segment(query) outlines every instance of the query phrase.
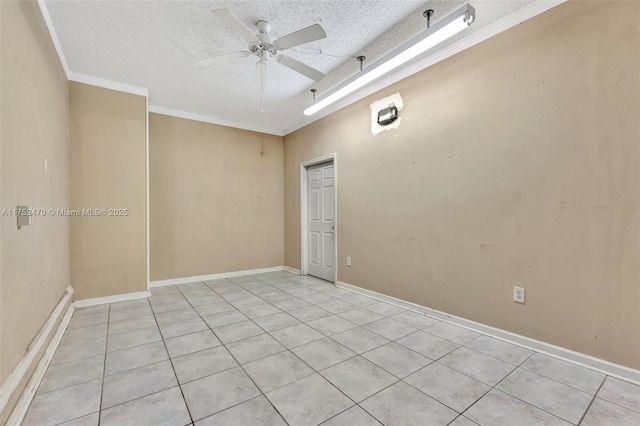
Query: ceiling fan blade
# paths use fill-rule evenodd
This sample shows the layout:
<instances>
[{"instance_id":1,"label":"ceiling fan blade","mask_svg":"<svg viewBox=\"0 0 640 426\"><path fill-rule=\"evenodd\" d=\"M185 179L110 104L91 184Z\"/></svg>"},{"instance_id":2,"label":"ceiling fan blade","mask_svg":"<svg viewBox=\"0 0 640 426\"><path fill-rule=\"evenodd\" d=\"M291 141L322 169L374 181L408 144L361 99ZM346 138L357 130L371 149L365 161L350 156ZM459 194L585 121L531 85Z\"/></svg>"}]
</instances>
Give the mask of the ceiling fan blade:
<instances>
[{"instance_id":1,"label":"ceiling fan blade","mask_svg":"<svg viewBox=\"0 0 640 426\"><path fill-rule=\"evenodd\" d=\"M287 67L299 73L304 75L309 78L316 81L320 81L324 77L323 73L303 63L292 58L285 56L281 55L276 58L278 62Z\"/></svg>"},{"instance_id":2,"label":"ceiling fan blade","mask_svg":"<svg viewBox=\"0 0 640 426\"><path fill-rule=\"evenodd\" d=\"M284 36L274 41L274 45L281 50L286 49L314 41L322 39L327 37L327 35L323 28L318 23L310 26Z\"/></svg>"},{"instance_id":3,"label":"ceiling fan blade","mask_svg":"<svg viewBox=\"0 0 640 426\"><path fill-rule=\"evenodd\" d=\"M256 65L254 77L254 90L259 90L264 93L266 86L267 62L261 61L257 61Z\"/></svg>"},{"instance_id":4,"label":"ceiling fan blade","mask_svg":"<svg viewBox=\"0 0 640 426\"><path fill-rule=\"evenodd\" d=\"M234 15L228 10L224 9L216 9L211 12L215 15L229 27L235 31L239 35L250 43L255 44L260 44L260 41L254 33L250 30Z\"/></svg>"},{"instance_id":5,"label":"ceiling fan blade","mask_svg":"<svg viewBox=\"0 0 640 426\"><path fill-rule=\"evenodd\" d=\"M248 51L241 51L239 52L234 52L220 55L206 59L197 61L193 63L194 67L199 68L208 67L212 65L233 60L233 59L237 59L246 57L252 54Z\"/></svg>"}]
</instances>

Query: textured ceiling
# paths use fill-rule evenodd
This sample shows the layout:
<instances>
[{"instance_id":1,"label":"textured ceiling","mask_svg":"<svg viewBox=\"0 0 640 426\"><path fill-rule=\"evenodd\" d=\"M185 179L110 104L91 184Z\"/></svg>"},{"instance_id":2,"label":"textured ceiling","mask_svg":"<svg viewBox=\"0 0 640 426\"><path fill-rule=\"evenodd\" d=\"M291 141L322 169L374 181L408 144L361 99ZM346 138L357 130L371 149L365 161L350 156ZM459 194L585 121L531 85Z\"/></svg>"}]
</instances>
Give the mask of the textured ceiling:
<instances>
[{"instance_id":1,"label":"textured ceiling","mask_svg":"<svg viewBox=\"0 0 640 426\"><path fill-rule=\"evenodd\" d=\"M534 0L476 0L428 1L326 0L146 1L48 0L46 4L70 71L127 84L149 88L149 105L209 116L216 120L237 124L242 127L270 129L277 133L294 127L305 119L302 113L303 105L312 99L309 89L316 88L320 94L357 72L360 66L354 57L362 54L367 56L365 66L424 29L427 23L421 13L429 7L435 10L433 23L467 2L476 9L476 22L467 30L432 50L436 51L525 7ZM194 61L225 53L247 49L247 43L210 13L214 9L228 9L248 27L254 30L257 20L267 20L272 26L272 34L278 37L319 22L328 34L327 38L282 52L325 73L325 78L317 83L273 61L269 62L266 90L262 96L253 86L253 74L257 57L251 56L203 69L192 66Z\"/></svg>"}]
</instances>

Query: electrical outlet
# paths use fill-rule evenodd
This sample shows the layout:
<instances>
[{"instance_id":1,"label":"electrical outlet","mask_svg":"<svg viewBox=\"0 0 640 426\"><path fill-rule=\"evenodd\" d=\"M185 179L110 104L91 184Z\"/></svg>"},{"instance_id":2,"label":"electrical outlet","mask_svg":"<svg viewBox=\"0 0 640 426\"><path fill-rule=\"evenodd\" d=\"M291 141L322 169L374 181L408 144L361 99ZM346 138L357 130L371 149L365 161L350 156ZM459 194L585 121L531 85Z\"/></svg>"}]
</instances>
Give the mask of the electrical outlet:
<instances>
[{"instance_id":1,"label":"electrical outlet","mask_svg":"<svg viewBox=\"0 0 640 426\"><path fill-rule=\"evenodd\" d=\"M525 289L522 287L513 286L513 299L515 302L524 304L525 302Z\"/></svg>"},{"instance_id":2,"label":"electrical outlet","mask_svg":"<svg viewBox=\"0 0 640 426\"><path fill-rule=\"evenodd\" d=\"M351 257L347 257L346 260L346 265L350 267L351 265Z\"/></svg>"}]
</instances>

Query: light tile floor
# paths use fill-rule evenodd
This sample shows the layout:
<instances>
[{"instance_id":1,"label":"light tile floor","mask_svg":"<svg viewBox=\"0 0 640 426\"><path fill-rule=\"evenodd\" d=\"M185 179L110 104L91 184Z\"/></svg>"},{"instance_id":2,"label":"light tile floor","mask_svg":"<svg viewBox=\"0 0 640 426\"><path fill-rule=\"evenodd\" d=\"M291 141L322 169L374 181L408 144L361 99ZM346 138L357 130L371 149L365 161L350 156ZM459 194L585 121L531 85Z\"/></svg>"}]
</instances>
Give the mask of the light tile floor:
<instances>
[{"instance_id":1,"label":"light tile floor","mask_svg":"<svg viewBox=\"0 0 640 426\"><path fill-rule=\"evenodd\" d=\"M152 298L84 308L76 310L24 420L23 425L258 425L464 425L640 425L640 388L636 385L450 324L338 288L323 281L284 272L277 272L151 289Z\"/></svg>"}]
</instances>

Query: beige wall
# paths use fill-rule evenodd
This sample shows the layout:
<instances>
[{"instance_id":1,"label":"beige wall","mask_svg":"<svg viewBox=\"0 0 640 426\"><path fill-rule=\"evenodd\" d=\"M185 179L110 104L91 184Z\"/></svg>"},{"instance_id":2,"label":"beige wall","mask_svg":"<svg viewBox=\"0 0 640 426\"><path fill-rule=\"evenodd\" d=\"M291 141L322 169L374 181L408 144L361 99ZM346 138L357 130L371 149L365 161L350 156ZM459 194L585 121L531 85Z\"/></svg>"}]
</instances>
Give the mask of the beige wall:
<instances>
[{"instance_id":1,"label":"beige wall","mask_svg":"<svg viewBox=\"0 0 640 426\"><path fill-rule=\"evenodd\" d=\"M85 217L71 217L71 279L74 290L74 300L106 296L146 290L146 103L145 97L72 82L69 85L70 133L71 209L128 209L128 216Z\"/></svg>"},{"instance_id":2,"label":"beige wall","mask_svg":"<svg viewBox=\"0 0 640 426\"><path fill-rule=\"evenodd\" d=\"M150 239L151 281L277 266L283 265L283 141L281 137L150 113ZM260 185L260 200L252 200L252 185Z\"/></svg>"},{"instance_id":3,"label":"beige wall","mask_svg":"<svg viewBox=\"0 0 640 426\"><path fill-rule=\"evenodd\" d=\"M67 80L36 2L2 2L0 6L1 69L0 166L1 209L13 209L19 204L39 208L65 208L69 206L68 183L68 115ZM70 283L69 260L69 219L62 217L34 217L32 225L18 231L15 217L2 215L0 219L1 244L0 307L0 384L4 381L25 354L31 342L44 324ZM4 422L9 412L0 412L0 425ZM48 158L48 173L44 171L44 158Z\"/></svg>"},{"instance_id":4,"label":"beige wall","mask_svg":"<svg viewBox=\"0 0 640 426\"><path fill-rule=\"evenodd\" d=\"M639 260L640 134L639 2L568 2L285 137L285 266L300 267L299 162L330 153L337 152L339 280L635 368L640 368L640 264ZM398 91L404 99L401 128L374 136L370 133L370 102ZM511 301L514 284L526 287L526 306ZM352 256L353 267L345 267L345 256Z\"/></svg>"}]
</instances>

